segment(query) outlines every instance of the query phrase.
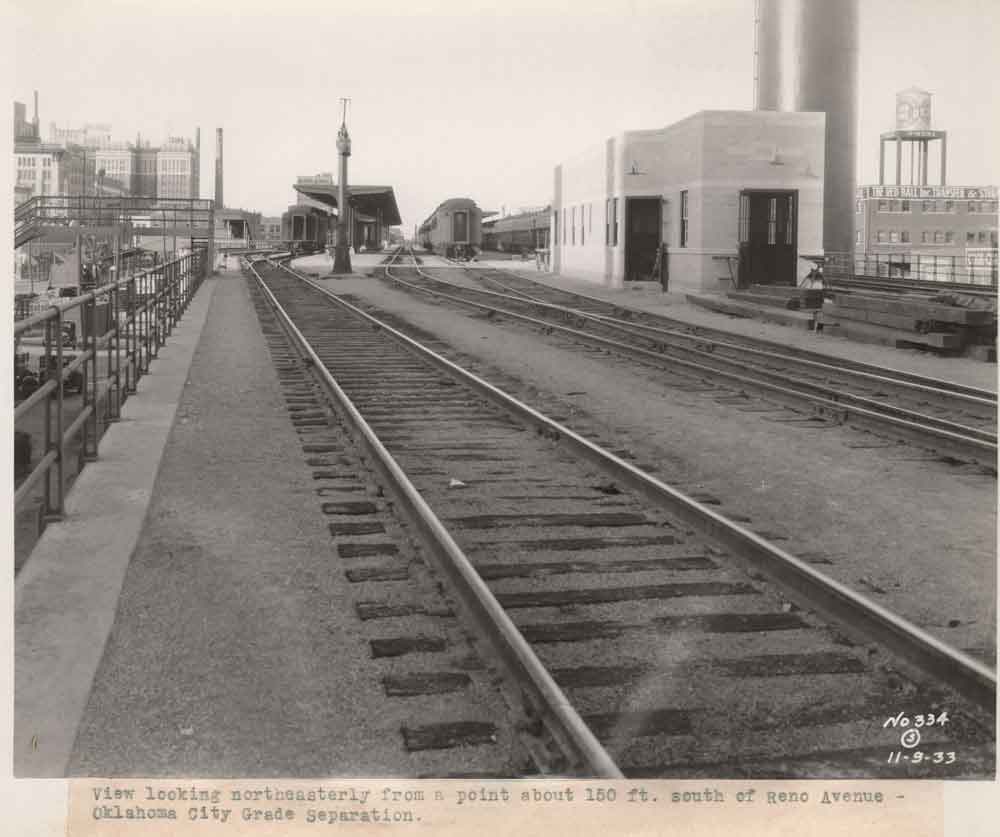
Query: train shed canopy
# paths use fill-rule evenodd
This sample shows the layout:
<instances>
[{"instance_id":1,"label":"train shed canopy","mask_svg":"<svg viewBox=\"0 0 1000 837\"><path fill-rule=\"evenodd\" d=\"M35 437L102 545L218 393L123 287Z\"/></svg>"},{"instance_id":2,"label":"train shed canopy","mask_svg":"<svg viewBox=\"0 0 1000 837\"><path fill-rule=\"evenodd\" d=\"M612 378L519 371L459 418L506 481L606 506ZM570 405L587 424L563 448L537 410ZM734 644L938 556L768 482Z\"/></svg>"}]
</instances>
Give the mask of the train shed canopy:
<instances>
[{"instance_id":1,"label":"train shed canopy","mask_svg":"<svg viewBox=\"0 0 1000 837\"><path fill-rule=\"evenodd\" d=\"M374 219L381 213L382 223L388 226L401 224L402 222L392 186L350 185L348 189L350 205L356 212ZM293 185L297 192L309 198L332 208L336 208L338 187L330 184L297 183Z\"/></svg>"}]
</instances>

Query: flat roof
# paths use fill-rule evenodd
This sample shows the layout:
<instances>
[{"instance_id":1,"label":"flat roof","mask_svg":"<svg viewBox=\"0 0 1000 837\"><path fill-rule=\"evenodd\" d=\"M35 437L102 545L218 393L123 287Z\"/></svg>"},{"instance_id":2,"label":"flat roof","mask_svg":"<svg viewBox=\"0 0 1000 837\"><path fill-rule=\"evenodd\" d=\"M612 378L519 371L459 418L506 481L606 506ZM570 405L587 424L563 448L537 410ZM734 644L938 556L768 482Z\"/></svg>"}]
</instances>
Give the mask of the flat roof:
<instances>
[{"instance_id":1,"label":"flat roof","mask_svg":"<svg viewBox=\"0 0 1000 837\"><path fill-rule=\"evenodd\" d=\"M400 225L402 222L392 186L348 185L349 202L357 212L374 218L380 209L383 221L386 225ZM314 200L331 207L337 207L338 186L327 184L307 184L297 183L292 186L296 191Z\"/></svg>"}]
</instances>

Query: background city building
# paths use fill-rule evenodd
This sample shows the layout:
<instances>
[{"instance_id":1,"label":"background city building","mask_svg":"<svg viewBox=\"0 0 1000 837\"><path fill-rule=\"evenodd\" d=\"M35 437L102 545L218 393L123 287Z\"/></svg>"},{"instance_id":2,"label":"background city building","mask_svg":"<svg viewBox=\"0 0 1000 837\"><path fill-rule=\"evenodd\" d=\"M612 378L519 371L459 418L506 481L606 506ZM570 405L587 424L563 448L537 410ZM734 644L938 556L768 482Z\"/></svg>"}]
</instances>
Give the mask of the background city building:
<instances>
[{"instance_id":1,"label":"background city building","mask_svg":"<svg viewBox=\"0 0 1000 837\"><path fill-rule=\"evenodd\" d=\"M38 195L96 195L159 198L198 198L200 193L200 130L196 130L194 142L185 137L170 137L159 147L137 136L134 144L113 137L112 126L107 123L85 123L82 127L62 126L50 121L47 141L43 141L39 129L37 92L34 98L34 117L28 120L26 104L14 101L14 205Z\"/></svg>"},{"instance_id":2,"label":"background city building","mask_svg":"<svg viewBox=\"0 0 1000 837\"><path fill-rule=\"evenodd\" d=\"M879 184L858 187L855 208L856 215L855 270L857 274L962 281L995 281L997 265L998 191L995 185L952 186L947 184L947 132L931 129L931 93L911 87L896 94L896 129L880 135ZM887 184L886 150L891 149L890 179ZM940 183L931 185L932 176Z\"/></svg>"}]
</instances>

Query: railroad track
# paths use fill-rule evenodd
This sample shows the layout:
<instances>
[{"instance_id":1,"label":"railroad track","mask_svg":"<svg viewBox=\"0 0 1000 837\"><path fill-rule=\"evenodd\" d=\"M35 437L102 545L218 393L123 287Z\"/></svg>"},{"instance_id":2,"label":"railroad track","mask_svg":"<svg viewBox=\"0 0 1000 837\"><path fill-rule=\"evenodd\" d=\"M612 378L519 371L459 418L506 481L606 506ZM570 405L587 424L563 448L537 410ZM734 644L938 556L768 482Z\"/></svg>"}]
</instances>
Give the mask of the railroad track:
<instances>
[{"instance_id":1,"label":"railroad track","mask_svg":"<svg viewBox=\"0 0 1000 837\"><path fill-rule=\"evenodd\" d=\"M337 411L361 441L386 488L450 587L504 677L515 708L526 717L522 731L542 770L597 776L731 777L858 776L992 776L995 674L728 519L511 397L292 271L263 262L252 273L338 402ZM898 758L900 730L884 722L901 714L947 714L947 723L927 729L922 747L943 753L939 763L915 764ZM457 671L427 670L423 679L446 691L463 688Z\"/></svg>"},{"instance_id":2,"label":"railroad track","mask_svg":"<svg viewBox=\"0 0 1000 837\"><path fill-rule=\"evenodd\" d=\"M468 271L496 291L445 280L418 266L405 263L399 251L385 269L386 278L406 288L481 311L497 313L589 344L607 348L680 375L723 382L740 393L749 389L797 409L804 407L831 421L844 422L927 447L950 459L975 462L995 473L997 394L956 384L720 332L692 331L690 325L588 296L567 292L504 271Z\"/></svg>"},{"instance_id":3,"label":"railroad track","mask_svg":"<svg viewBox=\"0 0 1000 837\"><path fill-rule=\"evenodd\" d=\"M998 292L996 287L957 282L939 282L927 280L897 279L879 279L871 277L857 277L855 278L833 278L828 281L829 286L834 289L899 293L934 295L948 293L958 293L995 300Z\"/></svg>"}]
</instances>

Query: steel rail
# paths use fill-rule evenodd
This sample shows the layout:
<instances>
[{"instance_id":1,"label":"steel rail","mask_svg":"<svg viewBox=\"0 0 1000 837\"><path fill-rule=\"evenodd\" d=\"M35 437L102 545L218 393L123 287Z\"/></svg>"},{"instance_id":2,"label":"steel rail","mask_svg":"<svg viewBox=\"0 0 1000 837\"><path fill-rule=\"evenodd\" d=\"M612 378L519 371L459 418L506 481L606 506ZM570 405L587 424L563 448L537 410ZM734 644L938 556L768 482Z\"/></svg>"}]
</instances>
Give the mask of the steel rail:
<instances>
[{"instance_id":1,"label":"steel rail","mask_svg":"<svg viewBox=\"0 0 1000 837\"><path fill-rule=\"evenodd\" d=\"M939 443L956 446L963 456L974 456L992 465L996 459L997 445L994 435L988 432L907 410L871 401L862 397L834 391L838 399L811 393L767 380L762 375L782 381L788 380L787 376L754 369L755 375L737 372L672 356L671 362L700 374L725 378L741 386L749 385L797 403L805 401L834 416L849 415L855 420L883 429L887 428L911 438L926 440L930 436ZM665 357L662 353L532 317L505 308L487 305L420 286L387 274L387 278L413 290L470 307L511 317L546 330L555 331L598 345L650 360L661 366ZM822 392L830 392L826 387L792 380L793 385ZM451 285L429 276L431 281ZM875 405L877 409L866 408L865 403Z\"/></svg>"},{"instance_id":2,"label":"steel rail","mask_svg":"<svg viewBox=\"0 0 1000 837\"><path fill-rule=\"evenodd\" d=\"M841 358L807 349L795 348L776 342L755 337L746 339L754 345L731 344L733 348L741 351L761 346L793 362L809 361L820 364L832 364L837 371L851 374L864 373L892 381L926 387L932 390L939 390L949 395L960 395L997 403L997 393L940 379L845 358ZM507 271L516 278L534 283L547 290L551 290L627 313L631 316L645 317L709 333L705 335L676 331L678 337L692 341L698 340L718 343L736 336L708 327L699 326L673 319L665 315L631 307L588 294L547 285L513 271ZM482 277L483 281L489 281L501 286L509 292L540 303L545 301L526 292L505 285L499 280L492 277ZM606 316L584 311L580 309L571 309L596 317ZM502 274L505 270L498 268L487 268L493 272ZM625 320L629 325L640 325L636 320ZM727 336L722 338L709 335L722 333ZM455 264L468 271L468 266Z\"/></svg>"},{"instance_id":3,"label":"steel rail","mask_svg":"<svg viewBox=\"0 0 1000 837\"><path fill-rule=\"evenodd\" d=\"M510 287L491 277L483 277L483 281L491 282L505 290L509 294L516 295L539 305L572 312L576 315L608 323L624 329L637 329L689 342L709 342L715 347L865 379L871 381L934 395L960 399L980 406L997 407L997 393L892 369L839 358L808 350L796 349L791 353L781 344L753 338L754 343L767 348L757 348L753 345L728 342L715 336L708 337L597 313L548 302L518 289ZM677 322L656 313L621 306L616 303L587 295L556 288L555 290L620 310L669 322ZM426 278L463 289L467 288L437 277L427 276ZM496 293L482 289L468 288L472 291L485 294ZM688 352L696 350L680 347ZM427 274L421 269L422 276Z\"/></svg>"},{"instance_id":4,"label":"steel rail","mask_svg":"<svg viewBox=\"0 0 1000 837\"><path fill-rule=\"evenodd\" d=\"M393 487L407 513L441 567L452 581L468 612L528 701L527 712L541 720L566 754L590 776L613 779L623 778L623 774L572 705L461 549L326 367L300 330L295 325L255 268L252 261L249 267L270 304L302 353L307 357L352 427L356 430L382 478Z\"/></svg>"},{"instance_id":5,"label":"steel rail","mask_svg":"<svg viewBox=\"0 0 1000 837\"><path fill-rule=\"evenodd\" d=\"M860 639L875 642L949 686L992 713L996 707L996 671L842 583L831 578L757 534L627 462L571 430L336 295L333 291L281 264L283 269L391 338L553 440L568 447L705 534L739 560L763 572L781 586L803 598L813 608Z\"/></svg>"},{"instance_id":6,"label":"steel rail","mask_svg":"<svg viewBox=\"0 0 1000 837\"><path fill-rule=\"evenodd\" d=\"M981 284L944 281L907 279L899 280L857 276L853 278L830 278L826 283L831 290L841 290L849 292L853 290L870 290L885 291L896 294L901 293L917 293L931 295L958 293L981 297L996 297L998 291L997 286L985 283Z\"/></svg>"},{"instance_id":7,"label":"steel rail","mask_svg":"<svg viewBox=\"0 0 1000 837\"><path fill-rule=\"evenodd\" d=\"M716 348L813 369L821 372L849 376L876 384L898 388L901 392L960 400L971 405L997 409L997 397L995 393L964 386L953 390L949 384L932 379L920 380L909 380L892 376L893 370L887 368L879 372L854 368L849 365L838 365L835 358L829 357L825 360L814 360L808 357L799 357L770 349L760 349L750 345L727 342L714 337L703 337L653 325L551 304L512 288L505 288L509 293L521 296L537 305L550 306L627 331L641 331L657 337L673 338L691 342L708 343ZM682 351L697 352L695 348L680 347ZM485 290L470 289L482 293L493 293Z\"/></svg>"},{"instance_id":8,"label":"steel rail","mask_svg":"<svg viewBox=\"0 0 1000 837\"><path fill-rule=\"evenodd\" d=\"M523 302L573 318L593 321L632 337L637 329L653 332L652 336L640 335L652 341L656 347L667 347L703 358L710 364L714 362L734 367L742 371L737 380L759 382L750 375L762 376L792 387L801 387L822 394L828 401L841 406L849 405L912 423L913 426L923 425L954 434L993 443L996 437L994 433L892 405L870 398L835 389L821 383L815 383L790 376L781 371L753 367L738 360L693 347L679 346L657 340L660 335L673 336L673 334L651 327L538 301ZM405 269L416 269L422 277L461 292L469 292L517 302L507 295L461 285L427 275L422 269L405 265ZM392 280L416 289L421 289L397 277L387 276ZM976 400L977 405L995 409L996 404ZM801 397L811 400L818 400L817 396L803 392ZM934 391L939 396L960 397L952 393ZM497 308L496 312L519 316L507 309ZM442 293L441 297L453 301L462 300ZM638 351L644 350L625 344L617 344ZM683 364L687 362L672 355L671 359ZM577 335L586 337L586 333L576 330ZM885 380L888 385L899 385L890 380ZM696 363L696 368L706 368ZM715 371L717 366L707 366ZM900 384L905 388L912 385Z\"/></svg>"}]
</instances>

